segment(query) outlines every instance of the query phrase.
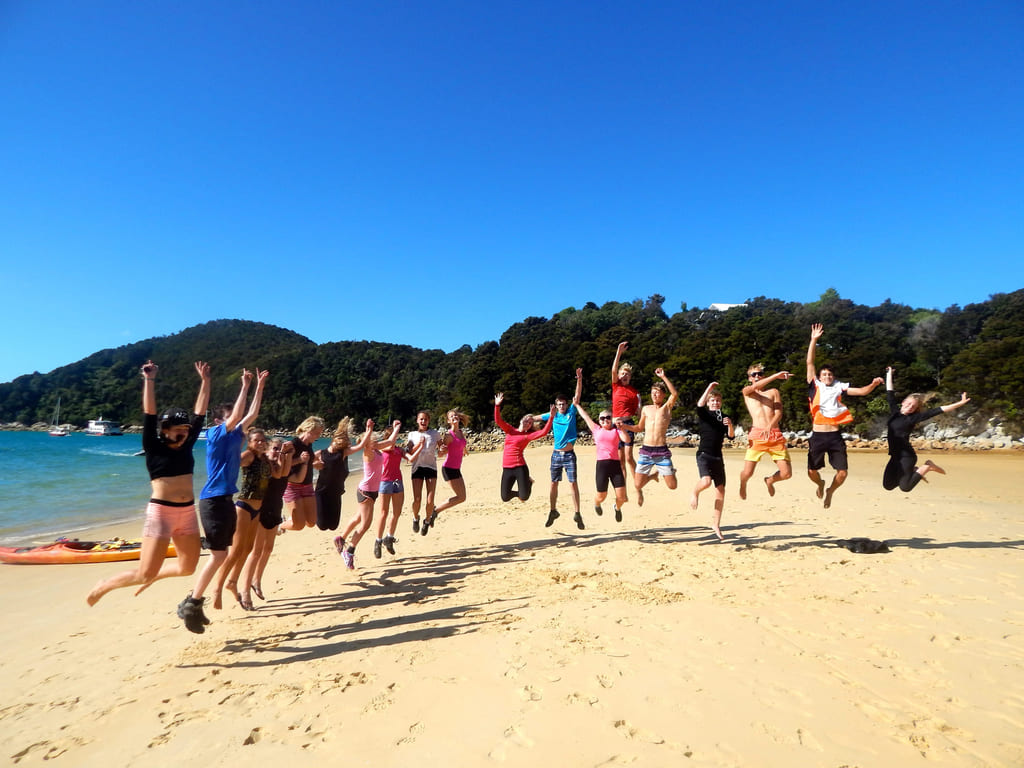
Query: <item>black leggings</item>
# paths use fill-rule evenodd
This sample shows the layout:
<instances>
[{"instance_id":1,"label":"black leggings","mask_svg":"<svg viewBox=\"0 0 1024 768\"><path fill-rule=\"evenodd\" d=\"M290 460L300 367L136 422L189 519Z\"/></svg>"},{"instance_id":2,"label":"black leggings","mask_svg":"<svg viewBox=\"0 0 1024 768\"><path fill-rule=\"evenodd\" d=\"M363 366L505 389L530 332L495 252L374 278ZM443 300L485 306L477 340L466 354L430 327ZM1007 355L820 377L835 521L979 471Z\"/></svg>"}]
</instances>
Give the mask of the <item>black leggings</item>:
<instances>
[{"instance_id":1,"label":"black leggings","mask_svg":"<svg viewBox=\"0 0 1024 768\"><path fill-rule=\"evenodd\" d=\"M525 464L517 467L503 468L500 488L501 498L504 503L516 496L522 501L526 501L531 497L532 483L529 477L529 470ZM517 492L513 491L513 486L517 486Z\"/></svg>"},{"instance_id":2,"label":"black leggings","mask_svg":"<svg viewBox=\"0 0 1024 768\"><path fill-rule=\"evenodd\" d=\"M898 487L905 492L909 492L922 480L922 475L916 471L917 456L914 452L891 456L885 468L883 476L883 487L887 490L892 490Z\"/></svg>"}]
</instances>

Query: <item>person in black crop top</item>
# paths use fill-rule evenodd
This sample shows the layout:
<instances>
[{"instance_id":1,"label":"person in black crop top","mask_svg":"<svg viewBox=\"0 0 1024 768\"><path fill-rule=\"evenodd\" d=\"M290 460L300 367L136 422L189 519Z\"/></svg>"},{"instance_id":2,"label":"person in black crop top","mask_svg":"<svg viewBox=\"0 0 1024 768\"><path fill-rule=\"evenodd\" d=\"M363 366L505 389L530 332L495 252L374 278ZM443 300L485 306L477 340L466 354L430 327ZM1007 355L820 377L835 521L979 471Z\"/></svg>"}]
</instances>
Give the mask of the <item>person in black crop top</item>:
<instances>
[{"instance_id":1,"label":"person in black crop top","mask_svg":"<svg viewBox=\"0 0 1024 768\"><path fill-rule=\"evenodd\" d=\"M724 506L726 477L722 447L726 437L732 439L734 435L734 425L730 417L721 411L722 399L716 388L719 382L711 382L697 402L699 444L696 455L699 477L690 499L691 509L697 510L699 494L714 483L715 495L712 528L719 541L724 540L720 528L721 517Z\"/></svg>"},{"instance_id":2,"label":"person in black crop top","mask_svg":"<svg viewBox=\"0 0 1024 768\"><path fill-rule=\"evenodd\" d=\"M201 360L193 364L201 382L191 418L182 408L171 408L157 417L155 385L158 366L150 360L142 366L144 427L143 446L151 482L151 496L142 535L142 544L138 567L99 582L87 596L88 605L94 605L110 590L140 584L137 594L156 580L173 576L187 576L195 571L201 548L194 503L192 450L203 424L210 394L210 366ZM174 543L178 555L175 560L165 562L170 540ZM201 622L203 618L195 616L192 622Z\"/></svg>"},{"instance_id":3,"label":"person in black crop top","mask_svg":"<svg viewBox=\"0 0 1024 768\"><path fill-rule=\"evenodd\" d=\"M962 407L970 400L964 391L959 401L944 406L923 410L924 397L919 394L911 394L899 402L896 397L893 384L893 367L887 367L886 385L890 414L887 426L887 437L890 458L883 473L883 486L887 491L898 487L905 492L911 491L928 472L946 473L943 469L929 459L921 466L916 466L917 456L910 442L910 433L917 424L943 413Z\"/></svg>"}]
</instances>

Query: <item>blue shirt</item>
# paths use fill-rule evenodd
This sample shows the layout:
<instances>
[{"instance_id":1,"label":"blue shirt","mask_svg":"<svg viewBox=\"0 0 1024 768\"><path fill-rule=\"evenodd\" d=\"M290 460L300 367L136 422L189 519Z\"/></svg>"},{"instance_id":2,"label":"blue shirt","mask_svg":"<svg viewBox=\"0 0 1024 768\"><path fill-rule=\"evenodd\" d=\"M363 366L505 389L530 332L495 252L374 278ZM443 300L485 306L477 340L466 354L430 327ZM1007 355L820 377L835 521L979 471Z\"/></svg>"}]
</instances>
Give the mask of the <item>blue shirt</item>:
<instances>
[{"instance_id":1,"label":"blue shirt","mask_svg":"<svg viewBox=\"0 0 1024 768\"><path fill-rule=\"evenodd\" d=\"M562 414L556 411L552 427L555 450L561 450L572 447L578 438L577 427L577 411L574 404L570 403L566 413ZM541 420L546 421L550 418L550 413L541 414Z\"/></svg>"},{"instance_id":2,"label":"blue shirt","mask_svg":"<svg viewBox=\"0 0 1024 768\"><path fill-rule=\"evenodd\" d=\"M219 496L232 495L237 492L237 480L240 468L241 450L244 439L241 424L229 433L222 423L208 429L206 463L208 478L200 494L201 500Z\"/></svg>"}]
</instances>

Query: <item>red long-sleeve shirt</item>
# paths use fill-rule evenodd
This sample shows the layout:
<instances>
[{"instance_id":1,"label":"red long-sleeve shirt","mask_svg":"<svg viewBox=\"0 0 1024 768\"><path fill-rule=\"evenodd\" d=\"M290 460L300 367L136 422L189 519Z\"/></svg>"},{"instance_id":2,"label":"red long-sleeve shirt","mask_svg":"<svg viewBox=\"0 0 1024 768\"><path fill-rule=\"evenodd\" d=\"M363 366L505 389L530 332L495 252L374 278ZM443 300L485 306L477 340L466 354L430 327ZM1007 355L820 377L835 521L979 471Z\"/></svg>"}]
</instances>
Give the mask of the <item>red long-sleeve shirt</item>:
<instances>
[{"instance_id":1,"label":"red long-sleeve shirt","mask_svg":"<svg viewBox=\"0 0 1024 768\"><path fill-rule=\"evenodd\" d=\"M496 404L494 410L494 419L496 423L506 434L503 450L502 464L503 468L512 468L525 465L524 450L530 442L544 436L549 433L552 427L553 419L548 419L542 429L527 433L514 428L502 419L500 411L500 406Z\"/></svg>"}]
</instances>

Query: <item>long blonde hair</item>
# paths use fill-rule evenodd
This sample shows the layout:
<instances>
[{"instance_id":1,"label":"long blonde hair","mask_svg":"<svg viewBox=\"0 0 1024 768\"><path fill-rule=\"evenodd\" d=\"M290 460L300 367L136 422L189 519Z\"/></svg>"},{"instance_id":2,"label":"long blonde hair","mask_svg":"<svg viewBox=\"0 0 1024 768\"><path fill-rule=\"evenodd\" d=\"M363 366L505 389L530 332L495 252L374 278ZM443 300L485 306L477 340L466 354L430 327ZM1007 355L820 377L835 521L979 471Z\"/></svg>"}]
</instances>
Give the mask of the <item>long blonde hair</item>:
<instances>
[{"instance_id":1,"label":"long blonde hair","mask_svg":"<svg viewBox=\"0 0 1024 768\"><path fill-rule=\"evenodd\" d=\"M325 422L320 416L310 416L300 423L296 429L296 435L309 432L311 432L318 427L321 432L325 429Z\"/></svg>"},{"instance_id":2,"label":"long blonde hair","mask_svg":"<svg viewBox=\"0 0 1024 768\"><path fill-rule=\"evenodd\" d=\"M471 422L471 417L468 415L456 409L452 409L446 412L446 419L449 420L453 416L457 418L461 427L468 427Z\"/></svg>"},{"instance_id":3,"label":"long blonde hair","mask_svg":"<svg viewBox=\"0 0 1024 768\"><path fill-rule=\"evenodd\" d=\"M332 443L339 443L346 449L351 446L351 433L352 421L351 417L346 416L339 421L332 435Z\"/></svg>"}]
</instances>

